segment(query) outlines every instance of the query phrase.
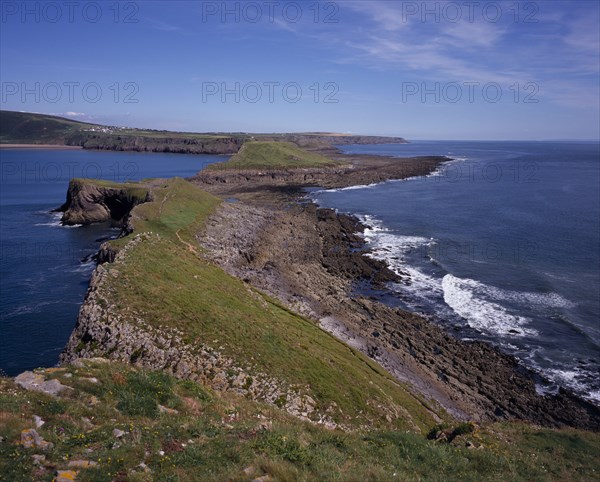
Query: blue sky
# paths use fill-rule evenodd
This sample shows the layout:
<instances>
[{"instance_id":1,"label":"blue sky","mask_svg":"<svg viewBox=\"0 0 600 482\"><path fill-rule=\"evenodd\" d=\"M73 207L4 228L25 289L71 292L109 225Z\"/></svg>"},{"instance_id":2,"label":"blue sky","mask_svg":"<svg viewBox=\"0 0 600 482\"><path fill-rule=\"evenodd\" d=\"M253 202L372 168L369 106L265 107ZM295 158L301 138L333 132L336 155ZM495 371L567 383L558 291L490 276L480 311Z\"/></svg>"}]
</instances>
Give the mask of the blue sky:
<instances>
[{"instance_id":1,"label":"blue sky","mask_svg":"<svg viewBox=\"0 0 600 482\"><path fill-rule=\"evenodd\" d=\"M2 2L0 41L1 109L51 113L99 123L170 130L272 132L301 131L326 131L403 136L410 139L598 139L600 130L600 3L595 0L522 2L344 0L336 2L293 1L221 2L113 2Z\"/></svg>"}]
</instances>

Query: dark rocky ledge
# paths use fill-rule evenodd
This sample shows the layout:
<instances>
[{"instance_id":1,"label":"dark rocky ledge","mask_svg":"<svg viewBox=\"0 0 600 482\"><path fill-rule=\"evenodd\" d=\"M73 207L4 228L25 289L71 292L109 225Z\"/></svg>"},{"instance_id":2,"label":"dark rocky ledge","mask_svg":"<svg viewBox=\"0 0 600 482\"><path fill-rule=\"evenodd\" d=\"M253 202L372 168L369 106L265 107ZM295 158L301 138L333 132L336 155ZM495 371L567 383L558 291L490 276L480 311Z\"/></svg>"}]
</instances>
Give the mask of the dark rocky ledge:
<instances>
[{"instance_id":1,"label":"dark rocky ledge","mask_svg":"<svg viewBox=\"0 0 600 482\"><path fill-rule=\"evenodd\" d=\"M72 179L69 184L66 202L54 211L63 213L61 221L63 225L76 225L81 224L85 225L100 222L112 221L123 226L131 210L137 205L152 200L150 191L142 185L132 184L113 184L102 181L79 179Z\"/></svg>"}]
</instances>

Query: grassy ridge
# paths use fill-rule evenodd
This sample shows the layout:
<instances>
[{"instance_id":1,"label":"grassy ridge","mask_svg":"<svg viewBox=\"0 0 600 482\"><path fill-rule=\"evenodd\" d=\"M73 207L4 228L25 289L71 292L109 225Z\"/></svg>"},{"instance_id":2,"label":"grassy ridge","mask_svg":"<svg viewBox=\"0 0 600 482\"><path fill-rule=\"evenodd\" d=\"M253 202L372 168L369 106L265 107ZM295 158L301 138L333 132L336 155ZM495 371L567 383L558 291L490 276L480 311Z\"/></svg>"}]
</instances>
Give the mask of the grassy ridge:
<instances>
[{"instance_id":1,"label":"grassy ridge","mask_svg":"<svg viewBox=\"0 0 600 482\"><path fill-rule=\"evenodd\" d=\"M228 134L220 133L197 133L164 131L119 127L113 127L78 121L51 115L0 110L0 143L41 143L45 141L54 141L51 143L63 143L77 139L84 140L88 137L95 137L108 139L114 136L148 138L158 142L164 142L170 139L177 138L183 142L193 140L208 140L232 137Z\"/></svg>"},{"instance_id":2,"label":"grassy ridge","mask_svg":"<svg viewBox=\"0 0 600 482\"><path fill-rule=\"evenodd\" d=\"M434 424L434 419L423 402L411 394L378 365L325 332L311 322L285 309L273 300L253 290L242 282L199 257L193 236L218 203L217 199L183 180L175 179L154 190L155 201L134 208L135 234L147 231L158 233L160 237L147 240L131 249L124 261L110 268L118 271L103 296L117 307L122 307L124 318L133 320L139 315L152 326L162 328L178 328L184 330L184 339L191 344L196 340L212 340L225 355L234 359L242 366L252 366L257 372L266 373L291 385L304 387L322 411L332 407L333 418L339 423L358 426L367 424L425 431ZM116 241L121 246L127 238Z\"/></svg>"},{"instance_id":3,"label":"grassy ridge","mask_svg":"<svg viewBox=\"0 0 600 482\"><path fill-rule=\"evenodd\" d=\"M0 144L4 144L8 143L15 144L55 144L60 145L65 144L66 139L83 129L95 127L94 125L70 120L65 118L40 114L35 114L6 111L0 111Z\"/></svg>"},{"instance_id":4,"label":"grassy ridge","mask_svg":"<svg viewBox=\"0 0 600 482\"><path fill-rule=\"evenodd\" d=\"M292 143L286 142L273 142L254 141L245 143L238 153L231 157L228 162L212 164L207 167L208 170L239 169L275 169L331 167L339 164L339 162L326 158L319 154L302 150Z\"/></svg>"},{"instance_id":5,"label":"grassy ridge","mask_svg":"<svg viewBox=\"0 0 600 482\"><path fill-rule=\"evenodd\" d=\"M72 388L55 397L22 390L10 379L0 378L0 481L52 480L57 470L67 469L71 460L91 461L98 465L78 471L78 481L178 481L250 481L267 475L269 481L517 480L596 480L599 469L600 434L571 430L542 429L521 424L494 424L483 427L446 421L448 439L428 440L424 433L439 433L430 412L380 367L312 324L204 260L193 238L220 201L183 180L147 181L155 200L134 208L135 233L146 231L157 233L129 249L124 258L110 265L110 286L99 287L111 304L108 310L130 321L139 316L155 327L178 327L188 342L213 341L232 357L286 381L306 387L323 410L336 403L335 420L349 427L350 431L331 430L293 417L272 405L266 405L229 392L216 392L193 381L177 380L167 374L100 360L88 360L79 365L39 371L47 379L55 379ZM55 446L48 450L25 448L20 442L22 430L34 428L34 414L46 421L36 431ZM44 460L35 464L32 454L44 455ZM112 243L128 242L127 237Z\"/></svg>"},{"instance_id":6,"label":"grassy ridge","mask_svg":"<svg viewBox=\"0 0 600 482\"><path fill-rule=\"evenodd\" d=\"M172 241L184 240L191 243L195 242L195 235L201 228L208 217L220 203L219 199L212 195L199 189L190 183L180 178L172 178L160 186L152 188L153 202L137 206L133 214L133 221L136 233L151 231L160 235Z\"/></svg>"},{"instance_id":7,"label":"grassy ridge","mask_svg":"<svg viewBox=\"0 0 600 482\"><path fill-rule=\"evenodd\" d=\"M214 132L201 133L191 132L182 132L101 125L76 121L51 115L0 110L0 144L45 144L79 146L88 149L145 152L161 152L203 154L236 154L246 141L271 141L286 142L303 147L329 147L336 144L406 142L403 138L336 134L332 133L276 133ZM323 164L323 159L311 158L310 164L319 165ZM269 163L274 157L262 157L260 161ZM285 157L284 164L288 164L289 158ZM290 155L298 157L297 152Z\"/></svg>"},{"instance_id":8,"label":"grassy ridge","mask_svg":"<svg viewBox=\"0 0 600 482\"><path fill-rule=\"evenodd\" d=\"M0 435L0 481L51 481L56 470L68 469L69 461L84 460L99 464L94 467L80 470L76 480L84 481L250 481L267 474L270 481L342 481L455 480L470 481L595 480L600 469L597 457L600 435L573 430L549 430L514 424L496 424L462 434L450 443L430 441L420 435L395 431L349 432L331 431L287 415L273 407L249 401L233 394L213 392L194 382L177 380L163 373L147 371L120 364L89 360L81 366L46 370L43 374L46 379L56 379L73 389L57 398L20 389L11 379L0 378ZM33 415L40 416L46 423L36 430L44 440L55 444L51 450L28 449L19 444L21 430L33 428ZM43 454L46 460L39 464L34 463L33 454ZM122 430L123 436L114 436L113 429ZM468 443L481 449L467 449Z\"/></svg>"},{"instance_id":9,"label":"grassy ridge","mask_svg":"<svg viewBox=\"0 0 600 482\"><path fill-rule=\"evenodd\" d=\"M0 144L45 144L79 146L90 149L189 153L231 154L236 152L248 136L240 134L175 132L107 126L76 121L60 117L41 114L18 112L0 110Z\"/></svg>"}]
</instances>

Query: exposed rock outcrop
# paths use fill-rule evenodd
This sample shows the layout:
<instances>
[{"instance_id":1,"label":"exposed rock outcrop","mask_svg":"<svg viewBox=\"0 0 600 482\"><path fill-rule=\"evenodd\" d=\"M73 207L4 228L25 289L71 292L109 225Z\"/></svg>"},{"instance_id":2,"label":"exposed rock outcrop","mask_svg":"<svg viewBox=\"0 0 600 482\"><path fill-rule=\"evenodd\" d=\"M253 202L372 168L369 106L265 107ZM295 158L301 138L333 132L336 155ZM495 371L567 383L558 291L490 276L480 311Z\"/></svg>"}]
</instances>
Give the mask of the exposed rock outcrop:
<instances>
[{"instance_id":1,"label":"exposed rock outcrop","mask_svg":"<svg viewBox=\"0 0 600 482\"><path fill-rule=\"evenodd\" d=\"M70 145L79 145L86 149L110 150L115 151L156 152L191 154L211 154L215 155L236 153L246 140L242 137L227 137L201 138L179 137L174 133L157 134L157 137L113 134L91 134L83 132L71 137L66 141Z\"/></svg>"},{"instance_id":2,"label":"exposed rock outcrop","mask_svg":"<svg viewBox=\"0 0 600 482\"><path fill-rule=\"evenodd\" d=\"M234 162L229 169L218 170L204 169L190 180L201 185L205 189L212 189L212 185L219 189L229 186L250 185L255 191L257 185L266 186L284 186L288 187L317 186L324 188L339 188L357 185L365 185L382 182L393 179L401 179L414 176L426 175L451 159L441 156L437 156L401 159L393 158L383 158L375 159L369 156L363 156L360 163L349 163L343 166L319 168L297 168L264 170L237 168ZM328 157L334 157L336 151L327 151ZM342 155L336 154L342 160L348 160Z\"/></svg>"},{"instance_id":3,"label":"exposed rock outcrop","mask_svg":"<svg viewBox=\"0 0 600 482\"><path fill-rule=\"evenodd\" d=\"M313 134L288 134L268 135L262 134L254 136L247 134L218 135L203 137L180 136L172 132L158 133L154 136L143 135L143 136L80 132L67 139L67 145L79 145L86 149L93 149L123 151L184 153L193 154L235 154L248 139L292 142L301 147L328 147L336 145L361 144L401 143L408 143L403 138L395 137Z\"/></svg>"},{"instance_id":4,"label":"exposed rock outcrop","mask_svg":"<svg viewBox=\"0 0 600 482\"><path fill-rule=\"evenodd\" d=\"M128 187L114 187L92 180L72 179L69 184L66 202L55 211L64 213L61 220L63 225L91 224L97 222L112 221L123 224L132 209L137 205L152 200L151 192L142 186Z\"/></svg>"},{"instance_id":5,"label":"exposed rock outcrop","mask_svg":"<svg viewBox=\"0 0 600 482\"><path fill-rule=\"evenodd\" d=\"M121 315L104 292L113 277L118 276L118 270L114 268L124 261L129 252L139 243L150 242L159 235L144 233L136 236L114 256L114 264L99 265L93 274L85 301L80 310L76 326L60 358L61 364L70 364L81 358L104 357L156 370L163 370L179 378L194 380L219 391L232 391L248 398L279 406L291 414L324 424L334 424L329 416L316 411L316 403L309 395L306 387L293 386L259 371L253 366L242 366L235 360L222 354L219 348L197 340L193 344L185 343L183 332L175 328L162 327L158 328L148 325L141 316L131 314Z\"/></svg>"},{"instance_id":6,"label":"exposed rock outcrop","mask_svg":"<svg viewBox=\"0 0 600 482\"><path fill-rule=\"evenodd\" d=\"M461 419L481 421L498 420L523 420L547 426L569 426L600 431L600 409L563 388L557 395L539 396L536 391L534 375L518 363L514 357L504 354L488 343L463 341L450 335L440 326L420 316L385 304L356 292L357 287L380 290L386 282L398 278L383 263L368 257L364 239L359 234L364 228L355 218L317 207L313 204L284 206L280 209L236 203L222 205L207 223L207 230L198 237L208 256L231 274L247 281L262 291L275 297L292 309L314 319L325 329L378 362L398 379L409 384L426 397L435 399L450 413Z\"/></svg>"}]
</instances>

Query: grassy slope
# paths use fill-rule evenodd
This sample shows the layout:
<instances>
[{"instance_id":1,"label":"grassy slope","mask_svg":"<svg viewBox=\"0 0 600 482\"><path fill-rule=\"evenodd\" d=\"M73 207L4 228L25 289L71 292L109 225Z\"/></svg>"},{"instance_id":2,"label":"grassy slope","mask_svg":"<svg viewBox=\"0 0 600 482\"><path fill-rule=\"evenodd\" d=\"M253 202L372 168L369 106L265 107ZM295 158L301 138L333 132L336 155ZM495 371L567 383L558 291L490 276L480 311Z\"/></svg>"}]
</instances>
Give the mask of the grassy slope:
<instances>
[{"instance_id":1,"label":"grassy slope","mask_svg":"<svg viewBox=\"0 0 600 482\"><path fill-rule=\"evenodd\" d=\"M138 198L140 201L146 198L149 191L148 187L142 182L132 182L120 183L112 181L99 179L79 178L73 178L69 183L69 189L72 189L73 185L80 184L80 185L87 184L93 184L100 187L109 188L127 191L132 198Z\"/></svg>"},{"instance_id":2,"label":"grassy slope","mask_svg":"<svg viewBox=\"0 0 600 482\"><path fill-rule=\"evenodd\" d=\"M231 157L229 161L222 163L212 164L208 166L208 170L235 169L266 169L289 168L308 168L333 166L339 163L315 153L302 150L293 144L286 142L270 142L254 141L245 143L238 153Z\"/></svg>"},{"instance_id":3,"label":"grassy slope","mask_svg":"<svg viewBox=\"0 0 600 482\"><path fill-rule=\"evenodd\" d=\"M40 114L36 114L7 111L0 111L0 144L8 143L39 144L63 144L66 138L82 129L94 127L93 125L70 120L65 118Z\"/></svg>"},{"instance_id":4,"label":"grassy slope","mask_svg":"<svg viewBox=\"0 0 600 482\"><path fill-rule=\"evenodd\" d=\"M216 341L216 346L222 346L224 354L233 358L242 366L251 365L257 370L292 384L310 388L310 395L323 410L333 402L340 408L333 418L347 425L386 425L404 429L426 430L434 423L431 415L418 400L375 363L323 331L313 323L287 310L266 296L253 291L242 282L202 259L193 250L195 233L218 203L217 199L183 180L174 179L154 191L155 201L138 206L134 211L135 234L147 231L158 233L161 237L140 243L128 255L124 263L113 267L119 271L104 296L117 306L125 307L123 316L134 319L137 312L147 323L157 327L176 327L184 331L186 340L192 344L195 339ZM384 419L388 408L396 411L398 418L390 424ZM126 242L124 238L116 242L121 245Z\"/></svg>"},{"instance_id":5,"label":"grassy slope","mask_svg":"<svg viewBox=\"0 0 600 482\"><path fill-rule=\"evenodd\" d=\"M191 140L211 140L231 136L227 134L211 133L194 133L159 131L140 129L114 129L112 133L96 132L85 132L92 128L98 129L106 126L81 122L60 117L41 114L16 112L0 110L0 144L62 144L83 145L90 139L96 139L96 143L102 143L103 138L107 144L116 143L128 138L139 138L146 139L151 142L160 143L168 139L180 139L182 143Z\"/></svg>"},{"instance_id":6,"label":"grassy slope","mask_svg":"<svg viewBox=\"0 0 600 482\"><path fill-rule=\"evenodd\" d=\"M268 474L271 481L340 481L455 480L470 481L597 480L600 435L572 430L550 430L512 424L492 425L457 437L451 444L431 441L417 434L388 431L346 433L328 430L296 419L275 408L246 400L238 396L213 392L193 382L176 380L160 372L149 372L118 364L86 361L83 366L47 371L44 377L57 379L75 389L57 398L20 389L9 379L0 379L0 434L5 438L0 444L0 481L51 481L55 470L67 469L69 460L90 460L98 463L98 467L80 470L77 481L223 481L249 481ZM39 415L46 423L37 430L44 439L54 444L53 450L26 449L19 444L21 430L33 428L33 415ZM34 465L32 456L35 452L46 456L43 465ZM159 404L174 409L178 413L160 413ZM126 434L120 440L112 434L116 427ZM467 441L483 449L466 449ZM148 472L138 465L144 462Z\"/></svg>"},{"instance_id":7,"label":"grassy slope","mask_svg":"<svg viewBox=\"0 0 600 482\"><path fill-rule=\"evenodd\" d=\"M275 407L251 401L231 393L214 392L194 382L177 380L167 375L113 363L85 361L83 366L44 370L45 378L56 378L75 389L57 398L22 390L9 379L0 379L0 480L51 480L56 469L66 469L69 460L83 459L98 462L98 467L80 471L77 481L133 480L246 481L268 474L271 481L322 480L375 481L398 480L594 480L599 470L600 435L573 430L546 430L519 424L495 424L472 431L464 430L451 443L430 441L422 434L406 431L408 420L426 430L432 422L419 403L394 382L378 366L320 330L310 322L289 312L267 298L262 303L245 285L199 258L190 248L196 232L220 201L178 178L154 188L155 201L135 208L137 232L148 230L160 233L160 239L138 244L122 264L110 265L120 273L114 280L111 296L133 316L139 310L152 325L178 325L190 338L215 339L240 360L250 357L261 367L289 380L310 384L320 402L337 401L350 424L376 420L367 430L333 431L293 418ZM46 422L37 432L54 446L53 450L26 449L19 444L20 430L33 428L32 415L39 415ZM403 418L387 423L368 401L404 407ZM43 453L47 460L40 466L33 463L33 453ZM161 413L158 404L174 409L178 413ZM120 440L113 435L114 427L126 432ZM467 441L481 449L466 449ZM138 466L143 461L150 472Z\"/></svg>"}]
</instances>

